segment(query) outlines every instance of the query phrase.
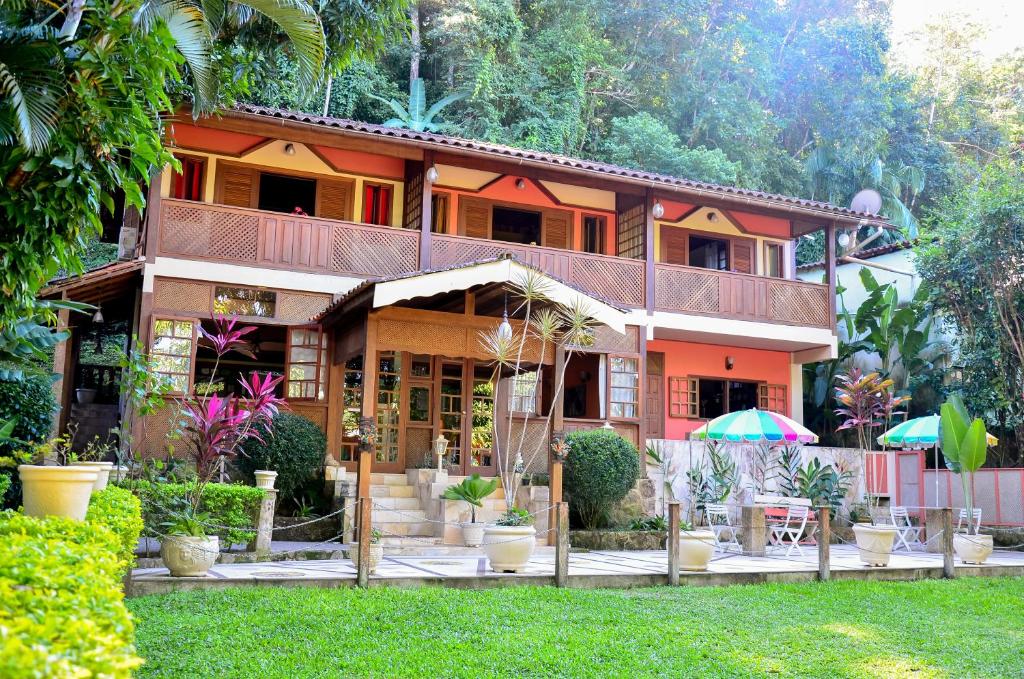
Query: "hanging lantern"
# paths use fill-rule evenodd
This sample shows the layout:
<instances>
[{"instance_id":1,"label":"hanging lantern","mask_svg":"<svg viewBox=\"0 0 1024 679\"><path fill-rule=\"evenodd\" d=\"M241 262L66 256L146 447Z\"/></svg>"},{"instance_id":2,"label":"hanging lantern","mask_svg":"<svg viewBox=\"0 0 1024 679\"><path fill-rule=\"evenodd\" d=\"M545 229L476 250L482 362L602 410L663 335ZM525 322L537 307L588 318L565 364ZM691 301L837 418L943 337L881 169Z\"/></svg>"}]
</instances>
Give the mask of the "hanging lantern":
<instances>
[{"instance_id":1,"label":"hanging lantern","mask_svg":"<svg viewBox=\"0 0 1024 679\"><path fill-rule=\"evenodd\" d=\"M659 219L663 217L665 213L665 209L663 205L660 201L655 201L652 207L652 214L654 218Z\"/></svg>"},{"instance_id":2,"label":"hanging lantern","mask_svg":"<svg viewBox=\"0 0 1024 679\"><path fill-rule=\"evenodd\" d=\"M426 178L428 182L432 184L437 182L439 177L438 171L435 165L431 165L428 169L426 173Z\"/></svg>"}]
</instances>

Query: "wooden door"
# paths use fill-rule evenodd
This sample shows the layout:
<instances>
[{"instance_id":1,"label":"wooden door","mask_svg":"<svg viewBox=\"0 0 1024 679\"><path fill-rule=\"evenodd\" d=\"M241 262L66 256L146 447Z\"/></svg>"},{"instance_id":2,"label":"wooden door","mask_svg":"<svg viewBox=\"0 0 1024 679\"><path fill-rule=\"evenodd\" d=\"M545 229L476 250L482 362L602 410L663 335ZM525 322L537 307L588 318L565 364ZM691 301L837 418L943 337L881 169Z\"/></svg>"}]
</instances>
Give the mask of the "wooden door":
<instances>
[{"instance_id":1,"label":"wooden door","mask_svg":"<svg viewBox=\"0 0 1024 679\"><path fill-rule=\"evenodd\" d=\"M406 382L403 378L404 364L402 352L380 352L378 356L376 387L376 433L377 443L376 454L373 464L373 471L385 473L402 473L406 470L405 449L405 418L403 414L407 409Z\"/></svg>"},{"instance_id":2,"label":"wooden door","mask_svg":"<svg viewBox=\"0 0 1024 679\"><path fill-rule=\"evenodd\" d=\"M687 265L687 252L688 248L686 231L677 227L666 225L661 225L660 230L660 262L670 264Z\"/></svg>"},{"instance_id":3,"label":"wooden door","mask_svg":"<svg viewBox=\"0 0 1024 679\"><path fill-rule=\"evenodd\" d=\"M490 202L483 200L461 196L459 200L459 234L465 236L483 239L491 239L492 206Z\"/></svg>"},{"instance_id":4,"label":"wooden door","mask_svg":"<svg viewBox=\"0 0 1024 679\"><path fill-rule=\"evenodd\" d=\"M646 366L644 415L647 438L658 439L665 439L665 415L664 374L664 354L659 352L648 352Z\"/></svg>"},{"instance_id":5,"label":"wooden door","mask_svg":"<svg viewBox=\"0 0 1024 679\"><path fill-rule=\"evenodd\" d=\"M750 274L754 273L754 245L752 241L744 240L731 240L732 249L731 258L731 269L736 272Z\"/></svg>"},{"instance_id":6,"label":"wooden door","mask_svg":"<svg viewBox=\"0 0 1024 679\"><path fill-rule=\"evenodd\" d=\"M570 249L573 216L571 212L546 210L542 217L542 246L561 249Z\"/></svg>"}]
</instances>

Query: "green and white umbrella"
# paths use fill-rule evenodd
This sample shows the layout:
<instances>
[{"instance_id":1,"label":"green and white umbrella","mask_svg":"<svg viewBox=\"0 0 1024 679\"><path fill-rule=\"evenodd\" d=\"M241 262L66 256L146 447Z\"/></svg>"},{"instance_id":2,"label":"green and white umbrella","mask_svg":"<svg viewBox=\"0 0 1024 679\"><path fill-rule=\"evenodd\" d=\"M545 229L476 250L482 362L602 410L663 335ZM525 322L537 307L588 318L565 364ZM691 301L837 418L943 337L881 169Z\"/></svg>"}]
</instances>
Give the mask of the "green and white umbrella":
<instances>
[{"instance_id":1,"label":"green and white umbrella","mask_svg":"<svg viewBox=\"0 0 1024 679\"><path fill-rule=\"evenodd\" d=\"M901 423L890 429L878 437L877 442L885 447L913 450L921 450L941 447L941 417L936 414L911 419ZM987 441L989 446L995 446L998 442L997 438L987 433Z\"/></svg>"},{"instance_id":2,"label":"green and white umbrella","mask_svg":"<svg viewBox=\"0 0 1024 679\"><path fill-rule=\"evenodd\" d=\"M755 445L760 444L775 445L818 442L818 436L793 420L780 414L754 408L725 414L712 420L691 433L691 438L697 440L708 440Z\"/></svg>"}]
</instances>

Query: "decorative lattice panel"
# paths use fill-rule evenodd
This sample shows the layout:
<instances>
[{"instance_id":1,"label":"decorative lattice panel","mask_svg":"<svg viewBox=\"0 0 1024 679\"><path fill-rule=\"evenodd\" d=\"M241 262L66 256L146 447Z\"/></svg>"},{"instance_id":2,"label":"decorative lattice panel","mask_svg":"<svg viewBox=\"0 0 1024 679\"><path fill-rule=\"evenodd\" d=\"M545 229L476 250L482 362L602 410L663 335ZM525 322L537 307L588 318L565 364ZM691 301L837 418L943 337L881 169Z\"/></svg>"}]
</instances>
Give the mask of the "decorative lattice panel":
<instances>
[{"instance_id":1,"label":"decorative lattice panel","mask_svg":"<svg viewBox=\"0 0 1024 679\"><path fill-rule=\"evenodd\" d=\"M334 228L330 265L332 271L360 275L391 276L418 271L419 233L408 230L393 229L385 227L375 229L354 225L347 225Z\"/></svg>"},{"instance_id":2,"label":"decorative lattice panel","mask_svg":"<svg viewBox=\"0 0 1024 679\"><path fill-rule=\"evenodd\" d=\"M484 240L474 239L460 239L440 237L435 237L431 242L431 269L438 269L475 261L497 257L503 254L510 253L520 261L528 261L524 256L524 249Z\"/></svg>"},{"instance_id":3,"label":"decorative lattice panel","mask_svg":"<svg viewBox=\"0 0 1024 679\"><path fill-rule=\"evenodd\" d=\"M436 464L436 458L433 458L432 451L431 429L427 428L422 428L406 427L406 433L405 446L406 462L407 466L413 466L424 462L428 464L432 463Z\"/></svg>"},{"instance_id":4,"label":"decorative lattice panel","mask_svg":"<svg viewBox=\"0 0 1024 679\"><path fill-rule=\"evenodd\" d=\"M512 419L512 445L510 458L514 461L516 450L520 450L518 446L519 439L525 425L525 434L521 450L526 467L526 471L543 473L547 472L550 437L546 418L538 416L525 421L518 417ZM508 431L508 419L506 413L496 419L496 432L503 450ZM504 459L504 452L498 454Z\"/></svg>"},{"instance_id":5,"label":"decorative lattice panel","mask_svg":"<svg viewBox=\"0 0 1024 679\"><path fill-rule=\"evenodd\" d=\"M166 411L143 418L144 433L142 439L142 446L141 453L143 457L162 457L166 454L167 436L170 429L170 417ZM185 453L181 449L181 441L175 442L180 457Z\"/></svg>"},{"instance_id":6,"label":"decorative lattice panel","mask_svg":"<svg viewBox=\"0 0 1024 679\"><path fill-rule=\"evenodd\" d=\"M291 412L308 420L315 424L322 431L326 432L327 420L327 408L322 406L305 405L290 401L289 405Z\"/></svg>"},{"instance_id":7,"label":"decorative lattice panel","mask_svg":"<svg viewBox=\"0 0 1024 679\"><path fill-rule=\"evenodd\" d=\"M277 293L276 318L281 320L305 322L326 308L331 303L331 295L304 294L284 291Z\"/></svg>"},{"instance_id":8,"label":"decorative lattice panel","mask_svg":"<svg viewBox=\"0 0 1024 679\"><path fill-rule=\"evenodd\" d=\"M697 270L671 267L667 265L657 265L655 277L655 302L658 309L671 311L707 313L716 313L720 311L720 279L713 274Z\"/></svg>"},{"instance_id":9,"label":"decorative lattice panel","mask_svg":"<svg viewBox=\"0 0 1024 679\"><path fill-rule=\"evenodd\" d=\"M407 229L419 229L421 226L422 214L422 206L424 185L422 172L417 172L410 177L408 176L405 184L403 226Z\"/></svg>"},{"instance_id":10,"label":"decorative lattice panel","mask_svg":"<svg viewBox=\"0 0 1024 679\"><path fill-rule=\"evenodd\" d=\"M617 227L616 232L617 237L616 250L618 256L637 259L643 259L645 247L644 240L644 228L646 221L646 216L644 204L642 200L630 206L619 209L616 218Z\"/></svg>"},{"instance_id":11,"label":"decorative lattice panel","mask_svg":"<svg viewBox=\"0 0 1024 679\"><path fill-rule=\"evenodd\" d=\"M830 306L828 302L828 289L824 286L803 285L779 280L771 280L768 286L768 316L771 320L788 322L800 325L823 327L831 327L830 315Z\"/></svg>"},{"instance_id":12,"label":"decorative lattice panel","mask_svg":"<svg viewBox=\"0 0 1024 679\"><path fill-rule=\"evenodd\" d=\"M639 350L637 342L638 329L634 326L626 326L625 333L621 334L604 325L595 328L593 344L587 347L580 348L591 353L615 353L622 354L637 353Z\"/></svg>"},{"instance_id":13,"label":"decorative lattice panel","mask_svg":"<svg viewBox=\"0 0 1024 679\"><path fill-rule=\"evenodd\" d=\"M465 327L386 319L381 319L378 325L378 342L389 349L409 351L415 353L460 357L466 355L467 345L467 331Z\"/></svg>"},{"instance_id":14,"label":"decorative lattice panel","mask_svg":"<svg viewBox=\"0 0 1024 679\"><path fill-rule=\"evenodd\" d=\"M210 284L185 281L157 279L154 283L153 304L156 309L183 311L206 314L210 313L211 308L212 292Z\"/></svg>"},{"instance_id":15,"label":"decorative lattice panel","mask_svg":"<svg viewBox=\"0 0 1024 679\"><path fill-rule=\"evenodd\" d=\"M160 229L160 250L164 253L190 255L255 263L257 256L259 217L255 214L199 204L166 203L164 207Z\"/></svg>"},{"instance_id":16,"label":"decorative lattice panel","mask_svg":"<svg viewBox=\"0 0 1024 679\"><path fill-rule=\"evenodd\" d=\"M1022 495L1022 485L1024 485L1024 472L1018 469L1012 470L987 470L982 473L990 473L998 475L999 485L1000 519L1003 523L1016 524L1024 524L1024 495Z\"/></svg>"},{"instance_id":17,"label":"decorative lattice panel","mask_svg":"<svg viewBox=\"0 0 1024 679\"><path fill-rule=\"evenodd\" d=\"M622 260L606 257L588 257L573 255L571 281L583 290L627 306L636 307L644 307L644 262Z\"/></svg>"}]
</instances>

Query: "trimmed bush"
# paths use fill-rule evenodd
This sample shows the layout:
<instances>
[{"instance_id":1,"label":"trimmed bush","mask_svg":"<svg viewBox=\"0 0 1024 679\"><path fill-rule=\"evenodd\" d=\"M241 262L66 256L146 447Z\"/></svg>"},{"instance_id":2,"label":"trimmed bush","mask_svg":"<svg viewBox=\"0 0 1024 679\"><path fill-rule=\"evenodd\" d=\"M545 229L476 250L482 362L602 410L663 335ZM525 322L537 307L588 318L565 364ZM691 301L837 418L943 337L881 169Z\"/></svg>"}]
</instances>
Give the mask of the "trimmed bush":
<instances>
[{"instance_id":1,"label":"trimmed bush","mask_svg":"<svg viewBox=\"0 0 1024 679\"><path fill-rule=\"evenodd\" d=\"M122 562L122 575L134 566L135 552L143 527L140 500L128 490L114 486L109 486L103 490L92 494L86 520L107 526L118 538L121 546L119 551Z\"/></svg>"},{"instance_id":2,"label":"trimmed bush","mask_svg":"<svg viewBox=\"0 0 1024 679\"><path fill-rule=\"evenodd\" d=\"M50 376L34 373L26 373L21 381L0 381L0 421L5 421L13 417L19 418L11 435L15 439L36 442L44 441L49 437L53 422L53 417L59 407L52 390ZM0 455L8 454L16 444L0 442Z\"/></svg>"},{"instance_id":3,"label":"trimmed bush","mask_svg":"<svg viewBox=\"0 0 1024 679\"><path fill-rule=\"evenodd\" d=\"M273 420L270 432L263 434L264 442L252 439L243 443L242 452L235 464L249 482L255 483L254 470L272 470L278 473L275 483L281 503L297 500L305 486L322 475L325 461L326 439L322 431L308 419L288 412L281 412Z\"/></svg>"},{"instance_id":4,"label":"trimmed bush","mask_svg":"<svg viewBox=\"0 0 1024 679\"><path fill-rule=\"evenodd\" d=\"M135 654L133 622L123 602L121 580L125 564L123 552L127 531L120 537L101 523L51 517L40 520L7 510L0 513L0 631L0 677L75 677L96 676L128 678L143 661ZM124 516L111 523L125 525Z\"/></svg>"},{"instance_id":5,"label":"trimmed bush","mask_svg":"<svg viewBox=\"0 0 1024 679\"><path fill-rule=\"evenodd\" d=\"M255 538L260 503L266 493L261 489L240 484L208 483L204 489L199 511L210 514L210 526L206 533L219 536L222 549L228 549L231 545L248 543ZM132 485L141 500L146 536L159 538L163 531L162 523L168 520L168 512L178 506L195 488L195 482L183 484L139 481Z\"/></svg>"},{"instance_id":6,"label":"trimmed bush","mask_svg":"<svg viewBox=\"0 0 1024 679\"><path fill-rule=\"evenodd\" d=\"M600 528L613 504L625 497L635 484L640 472L639 455L637 448L614 432L602 430L572 432L565 439L571 446L564 469L564 484L570 507L577 515L586 529Z\"/></svg>"}]
</instances>

